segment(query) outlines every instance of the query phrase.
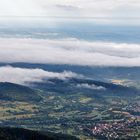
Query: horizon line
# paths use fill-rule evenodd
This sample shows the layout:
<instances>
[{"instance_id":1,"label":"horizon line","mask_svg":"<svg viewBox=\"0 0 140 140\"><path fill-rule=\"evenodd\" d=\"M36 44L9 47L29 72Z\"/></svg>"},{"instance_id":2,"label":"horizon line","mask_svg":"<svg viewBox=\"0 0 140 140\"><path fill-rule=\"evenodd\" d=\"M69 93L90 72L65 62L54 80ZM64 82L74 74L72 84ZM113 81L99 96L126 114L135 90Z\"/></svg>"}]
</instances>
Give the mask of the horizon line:
<instances>
[{"instance_id":1,"label":"horizon line","mask_svg":"<svg viewBox=\"0 0 140 140\"><path fill-rule=\"evenodd\" d=\"M110 19L113 20L111 19L117 20L119 19L122 20L126 19L130 20L128 19L132 20L130 19L140 20L140 17L102 17L98 16L100 17L94 16L32 16L34 15L28 16L24 16L20 15L22 16L18 16L14 15L16 16L12 15L0 15L0 18L51 18L66 19L100 19L98 20L103 19Z\"/></svg>"}]
</instances>

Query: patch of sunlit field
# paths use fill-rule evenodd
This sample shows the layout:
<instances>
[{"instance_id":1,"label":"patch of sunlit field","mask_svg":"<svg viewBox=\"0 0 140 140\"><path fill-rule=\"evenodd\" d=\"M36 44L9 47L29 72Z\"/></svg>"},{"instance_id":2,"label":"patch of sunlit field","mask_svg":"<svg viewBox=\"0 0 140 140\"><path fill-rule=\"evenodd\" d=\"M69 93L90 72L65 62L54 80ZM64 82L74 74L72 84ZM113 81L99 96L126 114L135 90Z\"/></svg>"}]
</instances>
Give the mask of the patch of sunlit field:
<instances>
[{"instance_id":1,"label":"patch of sunlit field","mask_svg":"<svg viewBox=\"0 0 140 140\"><path fill-rule=\"evenodd\" d=\"M140 89L140 81L131 80L127 79L110 79L110 80L113 84L125 86L130 87L135 87L139 89Z\"/></svg>"},{"instance_id":2,"label":"patch of sunlit field","mask_svg":"<svg viewBox=\"0 0 140 140\"><path fill-rule=\"evenodd\" d=\"M0 112L0 120L6 120L16 118L16 119L27 118L31 118L37 111L38 113L38 106L36 105L24 102L13 102L1 101Z\"/></svg>"},{"instance_id":3,"label":"patch of sunlit field","mask_svg":"<svg viewBox=\"0 0 140 140\"><path fill-rule=\"evenodd\" d=\"M79 102L82 103L87 103L93 100L91 99L93 98L85 97L80 97Z\"/></svg>"}]
</instances>

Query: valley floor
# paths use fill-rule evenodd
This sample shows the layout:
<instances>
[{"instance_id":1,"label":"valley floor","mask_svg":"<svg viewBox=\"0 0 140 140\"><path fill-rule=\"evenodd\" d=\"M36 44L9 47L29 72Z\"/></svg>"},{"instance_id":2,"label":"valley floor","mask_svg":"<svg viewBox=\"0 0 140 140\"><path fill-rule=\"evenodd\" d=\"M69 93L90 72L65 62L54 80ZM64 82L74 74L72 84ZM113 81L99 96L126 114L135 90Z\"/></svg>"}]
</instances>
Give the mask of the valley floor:
<instances>
[{"instance_id":1,"label":"valley floor","mask_svg":"<svg viewBox=\"0 0 140 140\"><path fill-rule=\"evenodd\" d=\"M44 99L40 102L36 103L23 102L19 102L15 101L15 102L0 100L0 126L7 126L27 128L34 130L48 131L57 133L61 133L73 135L78 137L82 139L94 139L92 138L99 139L119 139L117 138L124 139L137 139L140 135L140 105L139 101L140 97L134 98L132 104L131 101L132 99L126 98L128 99L117 97L119 98L110 97L106 97L106 99L101 101L97 100L96 98L92 98L79 93L75 95L60 95L53 93L44 94L40 92L40 96Z\"/></svg>"}]
</instances>

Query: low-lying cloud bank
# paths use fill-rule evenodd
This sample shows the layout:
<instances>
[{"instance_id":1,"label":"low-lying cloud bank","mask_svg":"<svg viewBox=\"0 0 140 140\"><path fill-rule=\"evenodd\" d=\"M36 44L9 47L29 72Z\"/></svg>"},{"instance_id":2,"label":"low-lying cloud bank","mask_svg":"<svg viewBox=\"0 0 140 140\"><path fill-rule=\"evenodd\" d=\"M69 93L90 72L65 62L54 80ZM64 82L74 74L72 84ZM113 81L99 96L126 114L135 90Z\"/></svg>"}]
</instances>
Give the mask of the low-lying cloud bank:
<instances>
[{"instance_id":1,"label":"low-lying cloud bank","mask_svg":"<svg viewBox=\"0 0 140 140\"><path fill-rule=\"evenodd\" d=\"M29 39L7 38L0 38L0 62L18 62L37 63L41 63L60 64L64 64L81 65L85 66L86 65L91 66L95 65L108 66L140 66L140 44L115 43L113 42L91 42L82 40L74 39L76 38L56 39Z\"/></svg>"},{"instance_id":2,"label":"low-lying cloud bank","mask_svg":"<svg viewBox=\"0 0 140 140\"><path fill-rule=\"evenodd\" d=\"M49 79L56 78L64 80L67 79L81 76L77 74L69 71L65 71L61 73L45 71L41 69L32 69L20 68L8 66L3 66L5 67L0 67L0 82L9 82L19 84L25 85L29 83L36 82L43 82L44 78L45 80Z\"/></svg>"},{"instance_id":3,"label":"low-lying cloud bank","mask_svg":"<svg viewBox=\"0 0 140 140\"><path fill-rule=\"evenodd\" d=\"M96 86L95 84L91 84L91 85L87 83L82 83L84 84L77 84L78 89L79 88L83 88L97 90L106 90L106 88L102 86Z\"/></svg>"}]
</instances>

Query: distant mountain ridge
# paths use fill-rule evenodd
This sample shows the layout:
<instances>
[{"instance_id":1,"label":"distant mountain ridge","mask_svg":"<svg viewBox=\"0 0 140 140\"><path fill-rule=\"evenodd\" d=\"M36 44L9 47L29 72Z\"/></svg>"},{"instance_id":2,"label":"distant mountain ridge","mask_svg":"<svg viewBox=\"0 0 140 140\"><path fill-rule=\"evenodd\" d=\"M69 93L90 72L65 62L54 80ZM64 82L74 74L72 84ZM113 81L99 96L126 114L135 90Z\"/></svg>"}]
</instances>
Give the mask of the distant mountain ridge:
<instances>
[{"instance_id":1,"label":"distant mountain ridge","mask_svg":"<svg viewBox=\"0 0 140 140\"><path fill-rule=\"evenodd\" d=\"M34 83L33 89L34 88L35 88L43 90L47 92L55 92L61 94L75 94L79 92L83 93L84 94L92 96L93 95L98 95L103 97L104 96L117 96L130 97L140 95L140 90L133 87L129 87L115 84L111 83L104 82L92 80L93 79L83 79L71 78L68 80L62 80L55 78L54 79L50 79L49 82L38 83ZM85 87L83 86L84 84L90 86L88 87L93 86L97 87L97 89ZM98 89L98 87L100 88L101 86L101 89ZM77 86L80 85L81 85L81 87ZM102 90L103 89L105 90Z\"/></svg>"},{"instance_id":2,"label":"distant mountain ridge","mask_svg":"<svg viewBox=\"0 0 140 140\"><path fill-rule=\"evenodd\" d=\"M94 66L93 67L85 66L68 65L50 64L42 64L24 63L0 63L0 66L4 66L9 65L14 67L25 68L30 68L34 69L35 68L39 68L47 71L56 72L63 72L64 70L69 71L75 72L76 73L81 74L88 77L94 78L96 80L105 81L103 80L114 79L121 79L138 80L139 82L140 78L140 67L114 67Z\"/></svg>"}]
</instances>

